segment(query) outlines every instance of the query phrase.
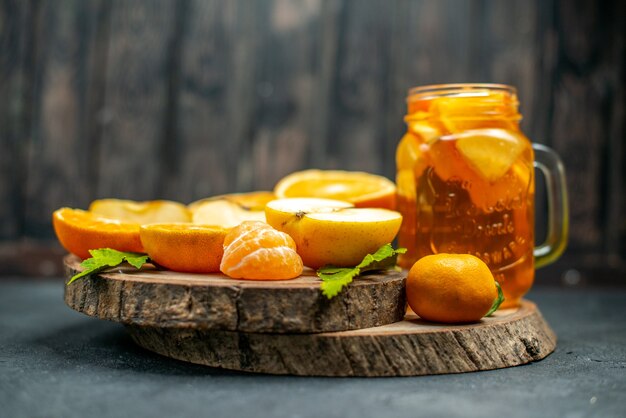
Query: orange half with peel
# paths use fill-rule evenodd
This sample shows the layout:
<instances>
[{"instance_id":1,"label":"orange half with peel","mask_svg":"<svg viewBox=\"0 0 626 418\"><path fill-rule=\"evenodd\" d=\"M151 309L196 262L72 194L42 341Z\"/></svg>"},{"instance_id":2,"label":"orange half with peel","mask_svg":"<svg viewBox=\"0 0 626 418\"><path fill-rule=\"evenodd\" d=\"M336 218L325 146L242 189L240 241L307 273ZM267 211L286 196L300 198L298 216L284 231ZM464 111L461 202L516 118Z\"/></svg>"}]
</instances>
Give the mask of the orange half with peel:
<instances>
[{"instance_id":1,"label":"orange half with peel","mask_svg":"<svg viewBox=\"0 0 626 418\"><path fill-rule=\"evenodd\" d=\"M289 198L304 197L323 198L350 202L356 207L365 207L395 209L395 203L396 185L390 180L381 176L363 172L334 170L317 170L313 169L293 173L283 178L275 185L274 192L277 198Z\"/></svg>"},{"instance_id":2,"label":"orange half with peel","mask_svg":"<svg viewBox=\"0 0 626 418\"><path fill-rule=\"evenodd\" d=\"M152 224L141 226L140 231L141 241L150 258L157 264L173 271L197 273L207 273L218 272L223 253L223 243L229 229L216 226L197 225L186 223Z\"/></svg>"},{"instance_id":3,"label":"orange half with peel","mask_svg":"<svg viewBox=\"0 0 626 418\"><path fill-rule=\"evenodd\" d=\"M83 259L91 257L89 249L110 248L120 251L135 252L143 252L143 248L139 234L140 225L136 223L125 222L100 216L84 210L67 208L62 208L55 211L52 218L55 232L62 246L69 252L74 254Z\"/></svg>"}]
</instances>

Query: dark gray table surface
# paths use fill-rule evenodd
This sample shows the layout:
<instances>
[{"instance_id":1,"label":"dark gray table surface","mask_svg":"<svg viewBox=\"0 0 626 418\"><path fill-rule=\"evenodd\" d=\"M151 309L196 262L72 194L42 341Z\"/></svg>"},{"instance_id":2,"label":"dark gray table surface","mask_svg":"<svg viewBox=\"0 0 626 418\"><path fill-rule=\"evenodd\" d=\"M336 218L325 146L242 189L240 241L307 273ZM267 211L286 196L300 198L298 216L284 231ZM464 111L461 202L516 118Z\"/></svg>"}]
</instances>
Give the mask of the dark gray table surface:
<instances>
[{"instance_id":1,"label":"dark gray table surface","mask_svg":"<svg viewBox=\"0 0 626 418\"><path fill-rule=\"evenodd\" d=\"M467 374L396 378L313 378L246 374L204 367L168 359L136 347L120 325L87 317L68 309L62 301L62 282L22 280L0 280L0 417L161 417L365 417L463 416L472 417L500 416L507 417L626 417L626 290L534 289L529 296L539 307L559 337L557 350L543 361L519 367Z\"/></svg>"}]
</instances>

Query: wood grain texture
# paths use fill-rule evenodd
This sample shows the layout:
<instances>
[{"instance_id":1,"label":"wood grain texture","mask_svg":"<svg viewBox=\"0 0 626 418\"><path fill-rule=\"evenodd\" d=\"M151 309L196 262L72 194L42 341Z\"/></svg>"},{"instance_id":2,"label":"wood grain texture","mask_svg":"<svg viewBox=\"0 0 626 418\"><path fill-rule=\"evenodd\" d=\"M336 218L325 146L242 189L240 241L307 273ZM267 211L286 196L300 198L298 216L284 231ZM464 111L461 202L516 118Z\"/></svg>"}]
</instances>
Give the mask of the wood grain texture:
<instances>
[{"instance_id":1,"label":"wood grain texture","mask_svg":"<svg viewBox=\"0 0 626 418\"><path fill-rule=\"evenodd\" d=\"M86 206L94 195L93 191L94 177L91 167L96 156L93 152L97 138L92 140L91 127L94 122L92 101L98 93L98 78L103 70L92 66L93 50L101 50L105 41L98 33L100 25L102 2L92 2L90 7L86 2L72 0L46 1L41 4L41 14L42 24L38 27L36 43L42 47L37 49L36 59L39 66L33 86L33 123L25 165L27 173L24 190L26 201L24 212L27 234L36 237L45 236L45 231L50 222L50 213L56 209L76 202L82 207ZM69 153L77 156L74 164L68 164L66 157Z\"/></svg>"},{"instance_id":2,"label":"wood grain texture","mask_svg":"<svg viewBox=\"0 0 626 418\"><path fill-rule=\"evenodd\" d=\"M16 0L0 2L0 67L0 141L0 240L17 240L27 234L27 226L24 214L27 203L25 192L25 186L27 175L26 165L28 150L31 139L33 92L38 65L36 58L39 48L37 33L40 26L41 8L39 2L28 2Z\"/></svg>"},{"instance_id":3,"label":"wood grain texture","mask_svg":"<svg viewBox=\"0 0 626 418\"><path fill-rule=\"evenodd\" d=\"M391 178L395 177L395 148L404 131L405 95L408 87L432 83L469 82L510 83L519 89L524 132L534 141L554 147L564 159L572 203L569 254L576 263L560 269L607 265L626 272L626 157L624 113L626 102L626 3L622 1L511 0L505 2L489 0L267 0L263 1L137 0L132 2L100 0L0 0L0 241L18 243L23 239L54 239L49 212L62 205L84 208L94 198L173 199L186 203L215 194L272 188L277 180L290 171L315 167L368 170ZM537 190L537 236L541 238L545 217L545 201L540 184Z\"/></svg>"},{"instance_id":4,"label":"wood grain texture","mask_svg":"<svg viewBox=\"0 0 626 418\"><path fill-rule=\"evenodd\" d=\"M525 300L519 309L502 311L476 324L452 326L429 323L409 314L404 321L380 327L341 332L310 334L271 334L156 328L131 325L126 328L136 343L145 348L168 357L210 366L252 372L309 376L407 376L469 372L509 367L540 360L550 354L556 347L556 337L535 305Z\"/></svg>"},{"instance_id":5,"label":"wood grain texture","mask_svg":"<svg viewBox=\"0 0 626 418\"><path fill-rule=\"evenodd\" d=\"M161 173L162 150L167 148L163 143L173 139L165 137L168 105L170 99L167 81L172 42L177 27L175 21L177 3L165 0L141 2L115 1L111 10L108 48L106 52L106 89L104 105L102 109L103 129L98 159L99 167L107 172L99 176L97 184L93 185L100 197L111 196L141 200L161 197Z\"/></svg>"},{"instance_id":6,"label":"wood grain texture","mask_svg":"<svg viewBox=\"0 0 626 418\"><path fill-rule=\"evenodd\" d=\"M168 328L215 329L250 332L303 333L348 330L383 325L399 321L403 318L406 304L404 287L406 272L391 271L356 279L340 296L329 300L319 290L320 281L309 268L300 278L286 281L256 281L231 279L220 274L189 274L143 268L139 271L129 267L122 267L115 272L103 273L79 280L65 287L65 301L68 306L80 312L103 319L136 325ZM68 277L80 270L80 260L73 255L64 258Z\"/></svg>"},{"instance_id":7,"label":"wood grain texture","mask_svg":"<svg viewBox=\"0 0 626 418\"><path fill-rule=\"evenodd\" d=\"M623 145L626 135L624 129L624 111L625 37L626 5L622 2L590 2L578 0L570 2L556 2L554 19L557 41L555 57L555 67L551 83L552 109L552 119L549 134L553 146L566 163L569 191L576 203L571 206L571 249L597 254L610 242L617 246L618 236L625 242L626 223L624 219L624 189L606 189L609 185L623 187L625 156L624 147L616 145L617 140Z\"/></svg>"}]
</instances>

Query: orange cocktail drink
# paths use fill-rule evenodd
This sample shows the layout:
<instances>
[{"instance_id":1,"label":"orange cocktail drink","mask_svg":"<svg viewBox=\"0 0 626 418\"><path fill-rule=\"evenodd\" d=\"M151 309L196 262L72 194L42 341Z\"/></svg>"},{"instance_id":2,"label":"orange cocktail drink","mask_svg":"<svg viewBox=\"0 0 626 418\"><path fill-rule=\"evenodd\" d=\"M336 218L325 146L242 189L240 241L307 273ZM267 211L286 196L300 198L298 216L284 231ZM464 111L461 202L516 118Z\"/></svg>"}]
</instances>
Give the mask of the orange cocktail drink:
<instances>
[{"instance_id":1,"label":"orange cocktail drink","mask_svg":"<svg viewBox=\"0 0 626 418\"><path fill-rule=\"evenodd\" d=\"M411 89L408 98L408 112L405 118L408 129L397 148L397 205L404 218L398 239L399 245L408 249L407 253L399 258L402 268L409 268L422 256L439 253L467 253L481 258L490 268L496 280L500 283L506 298L504 307L516 306L521 298L531 287L534 277L534 155L532 143L520 130L517 94L511 86L479 84L430 86Z\"/></svg>"}]
</instances>

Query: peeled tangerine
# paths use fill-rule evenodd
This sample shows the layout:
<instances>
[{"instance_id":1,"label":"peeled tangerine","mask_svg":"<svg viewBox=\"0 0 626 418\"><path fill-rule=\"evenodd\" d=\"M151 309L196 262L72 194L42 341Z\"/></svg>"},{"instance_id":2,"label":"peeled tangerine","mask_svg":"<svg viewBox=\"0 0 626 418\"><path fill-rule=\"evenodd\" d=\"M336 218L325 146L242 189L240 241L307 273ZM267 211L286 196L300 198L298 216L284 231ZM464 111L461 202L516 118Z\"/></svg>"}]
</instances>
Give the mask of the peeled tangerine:
<instances>
[{"instance_id":1,"label":"peeled tangerine","mask_svg":"<svg viewBox=\"0 0 626 418\"><path fill-rule=\"evenodd\" d=\"M302 260L296 251L296 246L292 238L288 235L275 229L263 222L257 221L245 221L230 231L224 240L224 253L220 266L220 270L229 277L256 280L282 280L296 278L302 273L303 267Z\"/></svg>"},{"instance_id":2,"label":"peeled tangerine","mask_svg":"<svg viewBox=\"0 0 626 418\"><path fill-rule=\"evenodd\" d=\"M296 243L298 253L307 267L316 268L331 264L337 266L354 266L360 263L365 256L374 252L383 245L391 242L398 232L402 221L401 213L391 210L375 208L354 208L352 204L343 201L317 198L285 198L269 202L265 207L267 223L277 229L290 235Z\"/></svg>"}]
</instances>

